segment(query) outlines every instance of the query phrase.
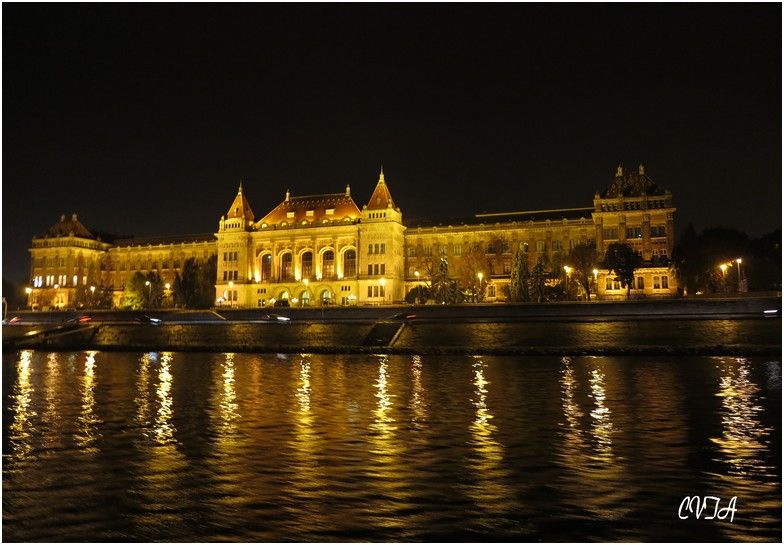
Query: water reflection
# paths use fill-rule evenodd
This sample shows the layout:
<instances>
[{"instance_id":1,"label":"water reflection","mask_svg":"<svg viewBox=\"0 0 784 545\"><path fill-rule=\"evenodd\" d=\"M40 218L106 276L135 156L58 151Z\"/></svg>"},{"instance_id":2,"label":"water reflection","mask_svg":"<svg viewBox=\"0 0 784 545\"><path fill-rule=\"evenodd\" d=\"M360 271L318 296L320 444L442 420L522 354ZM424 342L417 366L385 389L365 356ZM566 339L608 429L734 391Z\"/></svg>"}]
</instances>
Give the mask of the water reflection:
<instances>
[{"instance_id":1,"label":"water reflection","mask_svg":"<svg viewBox=\"0 0 784 545\"><path fill-rule=\"evenodd\" d=\"M150 368L152 364L158 360L158 355L155 351L148 353L144 353L139 360L136 384L136 393L135 397L136 413L135 419L137 426L143 429L145 434L151 417L150 398L149 394L150 382Z\"/></svg>"},{"instance_id":2,"label":"water reflection","mask_svg":"<svg viewBox=\"0 0 784 545\"><path fill-rule=\"evenodd\" d=\"M474 391L471 402L475 409L474 417L469 427L472 439L471 444L474 452L469 458L469 465L476 481L467 490L468 494L478 506L487 511L497 513L509 509L514 493L506 483L510 473L504 462L504 447L494 438L498 430L490 421L494 418L487 405L487 387L489 383L485 377L486 365L481 358L476 358L472 366Z\"/></svg>"},{"instance_id":3,"label":"water reflection","mask_svg":"<svg viewBox=\"0 0 784 545\"><path fill-rule=\"evenodd\" d=\"M158 382L156 393L158 404L158 408L155 417L153 432L156 440L159 444L166 444L175 441L174 437L175 429L173 422L172 376L171 369L172 353L164 351L161 355L160 367L158 373Z\"/></svg>"},{"instance_id":4,"label":"water reflection","mask_svg":"<svg viewBox=\"0 0 784 545\"><path fill-rule=\"evenodd\" d=\"M565 431L564 438L566 445L567 451L583 452L584 442L580 426L580 420L584 415L576 400L577 383L574 367L569 357L563 357L562 361L561 376L562 406L565 422Z\"/></svg>"},{"instance_id":5,"label":"water reflection","mask_svg":"<svg viewBox=\"0 0 784 545\"><path fill-rule=\"evenodd\" d=\"M95 351L89 351L86 357L84 365L84 373L82 382L81 409L80 415L78 419L79 429L76 436L76 442L79 447L83 448L85 452L94 454L96 450L94 446L100 436L98 429L100 422L95 412L95 390L96 386Z\"/></svg>"},{"instance_id":6,"label":"water reflection","mask_svg":"<svg viewBox=\"0 0 784 545\"><path fill-rule=\"evenodd\" d=\"M231 435L237 433L237 420L239 416L236 391L235 376L234 353L227 353L222 368L222 376L221 393L219 401L221 424L220 428L222 433L226 435Z\"/></svg>"},{"instance_id":7,"label":"water reflection","mask_svg":"<svg viewBox=\"0 0 784 545\"><path fill-rule=\"evenodd\" d=\"M744 358L738 358L734 361L726 361L718 366L721 372L719 390L716 395L721 398L722 410L721 417L722 435L711 440L717 445L730 474L752 477L766 475L770 469L765 461L769 445L771 430L761 424L760 415L764 412L764 408L758 401L760 397L760 388L750 379L750 362Z\"/></svg>"},{"instance_id":8,"label":"water reflection","mask_svg":"<svg viewBox=\"0 0 784 545\"><path fill-rule=\"evenodd\" d=\"M591 412L593 437L599 457L608 461L612 459L613 455L612 444L612 435L613 427L611 419L611 413L605 402L606 398L605 375L599 368L594 368L590 373L590 380L591 396L594 400L595 405Z\"/></svg>"},{"instance_id":9,"label":"water reflection","mask_svg":"<svg viewBox=\"0 0 784 545\"><path fill-rule=\"evenodd\" d=\"M20 353L16 366L17 378L12 395L12 401L14 408L14 416L9 428L9 436L13 451L13 461L22 461L28 456L32 449L32 418L36 415L31 406L34 389L31 380L33 351L25 350Z\"/></svg>"},{"instance_id":10,"label":"water reflection","mask_svg":"<svg viewBox=\"0 0 784 545\"><path fill-rule=\"evenodd\" d=\"M428 419L427 408L422 381L422 362L420 356L414 355L411 359L412 389L411 405L412 419L415 423L420 424L424 423Z\"/></svg>"}]
</instances>

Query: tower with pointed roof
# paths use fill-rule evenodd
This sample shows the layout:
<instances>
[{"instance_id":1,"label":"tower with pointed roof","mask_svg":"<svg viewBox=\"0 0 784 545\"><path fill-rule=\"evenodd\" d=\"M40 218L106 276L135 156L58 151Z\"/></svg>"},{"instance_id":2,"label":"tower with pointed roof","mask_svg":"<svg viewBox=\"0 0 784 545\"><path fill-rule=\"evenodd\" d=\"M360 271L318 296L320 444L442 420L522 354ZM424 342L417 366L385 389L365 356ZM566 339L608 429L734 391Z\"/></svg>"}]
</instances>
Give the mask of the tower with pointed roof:
<instances>
[{"instance_id":1,"label":"tower with pointed roof","mask_svg":"<svg viewBox=\"0 0 784 545\"><path fill-rule=\"evenodd\" d=\"M220 218L218 234L216 232L217 244L217 258L216 301L231 307L238 306L246 285L253 280L252 263L252 233L255 217L244 190L241 180L237 192L226 214Z\"/></svg>"},{"instance_id":2,"label":"tower with pointed roof","mask_svg":"<svg viewBox=\"0 0 784 545\"><path fill-rule=\"evenodd\" d=\"M387 184L382 165L377 183L367 203L362 210L362 221L359 234L360 242L360 261L365 263L365 267L359 272L365 275L360 277L360 293L369 301L389 302L402 300L405 295L404 253L405 239L405 227L402 220L402 212L396 205Z\"/></svg>"}]
</instances>

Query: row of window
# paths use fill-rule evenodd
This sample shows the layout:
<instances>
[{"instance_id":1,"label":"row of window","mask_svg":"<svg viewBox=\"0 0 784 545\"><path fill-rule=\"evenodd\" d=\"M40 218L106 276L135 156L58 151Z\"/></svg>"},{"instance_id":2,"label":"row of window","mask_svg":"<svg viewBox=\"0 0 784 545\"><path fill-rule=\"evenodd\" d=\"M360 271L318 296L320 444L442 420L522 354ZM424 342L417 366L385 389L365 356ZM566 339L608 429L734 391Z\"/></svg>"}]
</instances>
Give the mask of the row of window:
<instances>
[{"instance_id":1,"label":"row of window","mask_svg":"<svg viewBox=\"0 0 784 545\"><path fill-rule=\"evenodd\" d=\"M377 297L383 298L385 295L385 286L373 285L375 286L368 286L367 296L368 298Z\"/></svg>"},{"instance_id":2,"label":"row of window","mask_svg":"<svg viewBox=\"0 0 784 545\"><path fill-rule=\"evenodd\" d=\"M385 252L385 244L383 243L379 243L381 244L375 243L377 244L369 244L368 247L368 254L372 255L375 254L384 254Z\"/></svg>"},{"instance_id":3,"label":"row of window","mask_svg":"<svg viewBox=\"0 0 784 545\"><path fill-rule=\"evenodd\" d=\"M441 256L445 256L450 253L454 256L461 256L463 244L458 243L444 245L410 246L407 247L407 257L430 257L434 254ZM507 241L503 241L495 244L491 243L484 247L484 254L512 254L512 245ZM550 247L552 251L561 251L565 250L565 242L561 240L556 239L550 241ZM535 243L536 251L542 253L547 252L547 241L538 239ZM469 247L473 252L478 253L483 250L481 243L474 243ZM585 241L571 238L568 242L570 250L579 244ZM529 242L519 242L519 249L525 253L529 252Z\"/></svg>"},{"instance_id":4,"label":"row of window","mask_svg":"<svg viewBox=\"0 0 784 545\"><path fill-rule=\"evenodd\" d=\"M379 264L368 264L368 275L385 275L385 263Z\"/></svg>"},{"instance_id":5,"label":"row of window","mask_svg":"<svg viewBox=\"0 0 784 545\"><path fill-rule=\"evenodd\" d=\"M282 255L280 259L279 268L279 277L281 281L288 281L294 278L293 256L290 252ZM331 249L322 253L322 260L321 275L325 278L331 278L335 276L335 253ZM343 265L343 275L349 277L356 276L356 252L353 250L348 250L344 252ZM301 257L300 261L302 278L312 278L314 273L313 262L313 253L309 251L304 253ZM260 281L268 281L272 279L272 255L266 254L261 259Z\"/></svg>"},{"instance_id":6,"label":"row of window","mask_svg":"<svg viewBox=\"0 0 784 545\"><path fill-rule=\"evenodd\" d=\"M626 227L626 239L638 239L642 238L642 227ZM619 228L603 228L603 236L604 240L617 240L619 237ZM650 237L666 237L666 227L662 225L663 226L650 226Z\"/></svg>"},{"instance_id":7,"label":"row of window","mask_svg":"<svg viewBox=\"0 0 784 545\"><path fill-rule=\"evenodd\" d=\"M224 252L223 255L223 261L226 262L234 262L238 261L238 252L234 251L235 252Z\"/></svg>"},{"instance_id":8,"label":"row of window","mask_svg":"<svg viewBox=\"0 0 784 545\"><path fill-rule=\"evenodd\" d=\"M649 200L646 207L644 202L640 201L632 201L624 202L622 207L619 203L604 203L600 206L602 211L638 210L647 209L666 208L666 201L660 199L658 200Z\"/></svg>"},{"instance_id":9,"label":"row of window","mask_svg":"<svg viewBox=\"0 0 784 545\"><path fill-rule=\"evenodd\" d=\"M33 287L43 287L44 285L48 287L57 285L58 286L66 287L68 283L68 275L58 275L56 278L55 275L47 275L45 276L40 275L33 277L32 282ZM76 275L72 275L72 286L77 286L79 277ZM82 285L86 285L87 281L87 275L82 276Z\"/></svg>"},{"instance_id":10,"label":"row of window","mask_svg":"<svg viewBox=\"0 0 784 545\"><path fill-rule=\"evenodd\" d=\"M669 280L668 276L653 276L653 289L669 289ZM622 289L620 281L617 277L613 277L607 276L605 288L608 291L617 291ZM641 290L645 289L645 278L642 276L635 276L632 286L632 289L636 289Z\"/></svg>"},{"instance_id":11,"label":"row of window","mask_svg":"<svg viewBox=\"0 0 784 545\"><path fill-rule=\"evenodd\" d=\"M238 280L238 271L236 270L228 271L230 270L224 270L223 273L223 280L224 282L230 280Z\"/></svg>"},{"instance_id":12,"label":"row of window","mask_svg":"<svg viewBox=\"0 0 784 545\"><path fill-rule=\"evenodd\" d=\"M377 212L373 213L369 213L368 216L369 219L378 219L385 218L386 216L386 212Z\"/></svg>"}]
</instances>

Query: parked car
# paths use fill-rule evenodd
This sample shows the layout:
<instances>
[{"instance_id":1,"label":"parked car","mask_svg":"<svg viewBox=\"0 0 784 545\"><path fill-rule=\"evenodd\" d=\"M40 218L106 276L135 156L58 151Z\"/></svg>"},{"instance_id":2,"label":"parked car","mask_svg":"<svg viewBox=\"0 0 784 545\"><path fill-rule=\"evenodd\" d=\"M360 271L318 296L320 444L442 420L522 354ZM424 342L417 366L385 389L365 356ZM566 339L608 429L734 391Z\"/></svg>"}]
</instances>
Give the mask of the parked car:
<instances>
[{"instance_id":1,"label":"parked car","mask_svg":"<svg viewBox=\"0 0 784 545\"><path fill-rule=\"evenodd\" d=\"M82 315L68 319L63 322L63 325L68 326L84 325L92 321L92 316L84 314L86 315Z\"/></svg>"},{"instance_id":2,"label":"parked car","mask_svg":"<svg viewBox=\"0 0 784 545\"><path fill-rule=\"evenodd\" d=\"M136 321L140 323L154 325L159 325L163 323L161 319L148 316L149 315L141 315L136 318Z\"/></svg>"},{"instance_id":3,"label":"parked car","mask_svg":"<svg viewBox=\"0 0 784 545\"><path fill-rule=\"evenodd\" d=\"M274 323L288 323L292 320L288 317L275 314L265 314L260 317L260 321Z\"/></svg>"},{"instance_id":4,"label":"parked car","mask_svg":"<svg viewBox=\"0 0 784 545\"><path fill-rule=\"evenodd\" d=\"M412 320L416 318L416 314L410 313L399 313L386 318L386 320L391 321L408 321Z\"/></svg>"},{"instance_id":5,"label":"parked car","mask_svg":"<svg viewBox=\"0 0 784 545\"><path fill-rule=\"evenodd\" d=\"M276 300L273 306L276 307L290 307L290 303L288 299L279 299L277 300Z\"/></svg>"},{"instance_id":6,"label":"parked car","mask_svg":"<svg viewBox=\"0 0 784 545\"><path fill-rule=\"evenodd\" d=\"M9 318L2 321L3 326L4 325L10 325L19 324L22 320L20 317L16 316Z\"/></svg>"}]
</instances>

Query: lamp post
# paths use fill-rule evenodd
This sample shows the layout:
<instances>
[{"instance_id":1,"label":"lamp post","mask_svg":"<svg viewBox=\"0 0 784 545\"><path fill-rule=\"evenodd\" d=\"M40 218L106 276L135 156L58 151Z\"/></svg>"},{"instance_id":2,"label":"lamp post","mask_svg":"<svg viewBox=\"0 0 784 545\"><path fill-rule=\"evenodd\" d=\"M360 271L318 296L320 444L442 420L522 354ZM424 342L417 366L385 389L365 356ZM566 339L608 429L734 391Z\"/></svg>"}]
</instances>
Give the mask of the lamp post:
<instances>
[{"instance_id":1,"label":"lamp post","mask_svg":"<svg viewBox=\"0 0 784 545\"><path fill-rule=\"evenodd\" d=\"M94 307L94 295L96 287L93 285L91 285L90 288L91 295L90 300L90 306L93 307Z\"/></svg>"},{"instance_id":2,"label":"lamp post","mask_svg":"<svg viewBox=\"0 0 784 545\"><path fill-rule=\"evenodd\" d=\"M305 285L305 290L304 294L308 294L309 295L308 291L309 279L304 277L303 281L304 287ZM302 306L305 306L305 299L303 296L301 299L302 302ZM310 297L307 298L308 304L310 300Z\"/></svg>"},{"instance_id":3,"label":"lamp post","mask_svg":"<svg viewBox=\"0 0 784 545\"><path fill-rule=\"evenodd\" d=\"M234 286L233 281L229 281L228 285L230 290L229 295L230 307L234 308L233 307L234 305L234 301L233 286Z\"/></svg>"},{"instance_id":4,"label":"lamp post","mask_svg":"<svg viewBox=\"0 0 784 545\"><path fill-rule=\"evenodd\" d=\"M568 299L568 286L570 275L573 269L570 266L566 265L563 268L566 274L564 287L565 295Z\"/></svg>"},{"instance_id":5,"label":"lamp post","mask_svg":"<svg viewBox=\"0 0 784 545\"><path fill-rule=\"evenodd\" d=\"M151 283L148 279L148 281L145 281L145 286L149 287L148 288L148 308L152 306L151 303L151 291L152 285L151 287Z\"/></svg>"},{"instance_id":6,"label":"lamp post","mask_svg":"<svg viewBox=\"0 0 784 545\"><path fill-rule=\"evenodd\" d=\"M479 281L479 293L483 295L483 290L482 283L484 275L483 272L479 272L477 275L477 277Z\"/></svg>"},{"instance_id":7,"label":"lamp post","mask_svg":"<svg viewBox=\"0 0 784 545\"><path fill-rule=\"evenodd\" d=\"M28 306L30 306L32 311L32 303L30 300L30 296L32 292L33 291L31 287L27 286L29 287L25 287L25 292L28 297Z\"/></svg>"},{"instance_id":8,"label":"lamp post","mask_svg":"<svg viewBox=\"0 0 784 545\"><path fill-rule=\"evenodd\" d=\"M742 279L742 271L741 266L742 262L742 258L738 258L734 261L738 264L738 293L747 291L744 288L744 283Z\"/></svg>"},{"instance_id":9,"label":"lamp post","mask_svg":"<svg viewBox=\"0 0 784 545\"><path fill-rule=\"evenodd\" d=\"M594 268L592 271L594 279L594 290L596 297L597 301L598 299L598 272L599 272L597 268Z\"/></svg>"},{"instance_id":10,"label":"lamp post","mask_svg":"<svg viewBox=\"0 0 784 545\"><path fill-rule=\"evenodd\" d=\"M382 290L384 293L382 301L384 305L386 302L386 293L385 286L386 282L384 277L383 276L380 280L380 283Z\"/></svg>"}]
</instances>

